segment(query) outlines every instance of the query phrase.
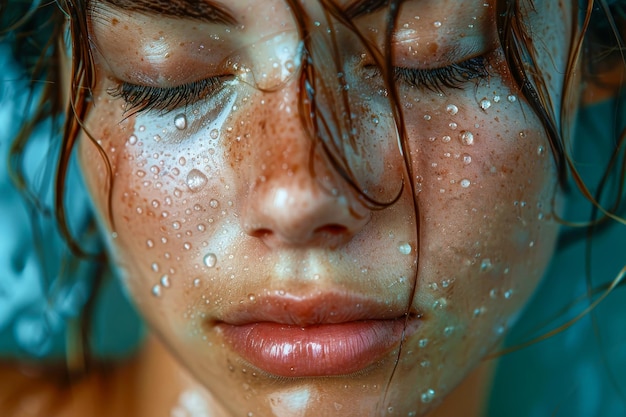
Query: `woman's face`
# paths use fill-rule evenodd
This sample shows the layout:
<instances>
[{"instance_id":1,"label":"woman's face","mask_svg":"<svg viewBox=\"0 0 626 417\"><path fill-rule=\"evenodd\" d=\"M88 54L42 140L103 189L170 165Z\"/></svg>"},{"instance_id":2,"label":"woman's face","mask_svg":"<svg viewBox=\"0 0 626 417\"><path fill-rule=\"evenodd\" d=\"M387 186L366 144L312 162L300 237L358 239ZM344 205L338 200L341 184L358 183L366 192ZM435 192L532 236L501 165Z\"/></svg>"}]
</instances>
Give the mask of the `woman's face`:
<instances>
[{"instance_id":1,"label":"woman's face","mask_svg":"<svg viewBox=\"0 0 626 417\"><path fill-rule=\"evenodd\" d=\"M356 415L385 412L418 416L433 408L494 348L537 283L551 254L557 228L550 215L556 174L547 139L538 118L514 86L497 41L494 4L484 0L427 0L403 2L391 43L398 95L407 133L402 156L385 86L372 56L354 34L325 15L317 1L296 2L309 16L317 84L302 84L303 49L296 21L304 15L280 0L178 1L170 2L94 0L89 22L98 81L85 127L94 141L83 135L80 148L82 168L127 288L148 322L183 365L235 415L263 416ZM541 1L528 20L552 93L557 104L564 70L568 13L552 1ZM366 39L382 47L387 8L363 11L349 5L382 3L339 0L336 5L347 13ZM311 109L318 111L317 128L334 156L342 152L361 193L349 186L320 144L311 139L306 122ZM395 203L373 208L366 196L379 201ZM333 51L328 41L334 36L339 49ZM315 95L315 106L300 89ZM109 171L98 146L111 164Z\"/></svg>"}]
</instances>

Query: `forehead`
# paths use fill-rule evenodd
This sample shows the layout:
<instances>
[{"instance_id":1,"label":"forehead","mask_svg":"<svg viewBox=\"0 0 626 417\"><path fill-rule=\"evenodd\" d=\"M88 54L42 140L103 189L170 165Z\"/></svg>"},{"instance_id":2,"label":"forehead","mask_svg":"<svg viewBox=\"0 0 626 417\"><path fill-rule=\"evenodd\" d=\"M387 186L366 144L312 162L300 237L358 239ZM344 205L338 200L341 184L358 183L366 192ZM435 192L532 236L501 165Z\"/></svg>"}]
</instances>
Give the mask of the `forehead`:
<instances>
[{"instance_id":1,"label":"forehead","mask_svg":"<svg viewBox=\"0 0 626 417\"><path fill-rule=\"evenodd\" d=\"M390 0L265 0L261 1L253 0L232 0L228 2L209 0L174 0L170 1L160 0L93 0L91 4L110 5L131 12L144 13L164 17L184 18L219 24L232 25L249 21L251 17L256 19L278 14L291 8L293 12L303 11L313 16L325 9L341 12L347 19L354 19L373 14L389 7ZM467 16L489 6L494 0L404 0L400 2L403 10L411 9L416 12L445 12L447 18L451 18Z\"/></svg>"}]
</instances>

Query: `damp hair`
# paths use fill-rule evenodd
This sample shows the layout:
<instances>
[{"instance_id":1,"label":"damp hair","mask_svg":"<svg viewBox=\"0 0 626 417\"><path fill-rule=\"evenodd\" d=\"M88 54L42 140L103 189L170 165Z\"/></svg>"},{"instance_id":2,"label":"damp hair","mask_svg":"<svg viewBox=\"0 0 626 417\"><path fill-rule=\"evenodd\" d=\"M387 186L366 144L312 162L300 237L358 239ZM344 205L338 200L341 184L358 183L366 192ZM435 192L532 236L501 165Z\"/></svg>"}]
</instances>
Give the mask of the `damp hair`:
<instances>
[{"instance_id":1,"label":"damp hair","mask_svg":"<svg viewBox=\"0 0 626 417\"><path fill-rule=\"evenodd\" d=\"M55 216L60 231L73 253L80 257L91 257L70 230L64 202L69 160L91 106L91 92L95 85L96 77L89 43L88 2L81 0L59 0L55 3L47 3L0 0L1 36L14 36L14 50L26 51L18 56L30 75L32 89L43 82L35 112L24 121L11 149L9 167L15 182L27 201L44 215ZM586 82L601 85L605 88L621 89L621 80L607 79L601 75L615 67L624 68L623 34L619 29L626 27L626 6L624 2L599 0L581 1L572 17L578 30L573 31L562 104L563 114L554 113L543 72L535 58L537 48L528 32L526 20L533 7L533 0L496 0L495 17L499 40L510 72L518 89L539 118L547 134L562 188L573 188L586 196L596 209L588 223L562 239L564 245L571 239L589 237L599 228L624 218L623 184L626 168L623 132L615 132L615 146L610 163L600 184L587 186L577 171L575 163L568 154L570 133L563 128L574 115L569 102L579 87L574 73L579 60L583 60L583 77ZM54 180L55 202L52 210L48 210L41 204L34 187L26 179L22 156L30 138L36 128L49 118L55 120L53 136L59 138ZM381 53L364 39L346 16L331 0L319 0L329 19L355 32L373 57L389 94L389 102L401 137L406 173L413 171L410 163L401 103L395 85L395 78L390 54ZM299 113L311 139L320 147L336 171L374 209L383 208L393 203L397 197L384 202L362 191L346 158L328 138L319 132L319 113L301 108ZM314 46L306 43L314 25L296 0L288 0L306 47L301 82L299 105L306 102L315 110L315 96L307 95L306 83L315 83L317 67L312 52ZM384 50L388 50L402 0L388 0ZM86 347L79 371L87 370L92 361L87 342L88 324L82 327L81 341ZM616 177L620 186L613 188L612 203L604 206L597 202L607 200L600 195L609 191L605 185L611 176ZM97 294L95 290L85 308L84 323L88 323L89 311ZM71 50L71 65L68 69L62 65L69 46ZM341 67L339 54L334 54L335 66ZM415 188L410 174L405 179L410 187ZM64 81L63 69L70 72L68 82ZM415 202L415 217L419 219L419 204ZM101 149L102 159L107 162L105 154ZM366 2L361 5L365 8L372 6ZM57 86L64 86L67 91L61 91ZM419 253L419 224L417 238ZM623 104L618 99L616 106Z\"/></svg>"}]
</instances>

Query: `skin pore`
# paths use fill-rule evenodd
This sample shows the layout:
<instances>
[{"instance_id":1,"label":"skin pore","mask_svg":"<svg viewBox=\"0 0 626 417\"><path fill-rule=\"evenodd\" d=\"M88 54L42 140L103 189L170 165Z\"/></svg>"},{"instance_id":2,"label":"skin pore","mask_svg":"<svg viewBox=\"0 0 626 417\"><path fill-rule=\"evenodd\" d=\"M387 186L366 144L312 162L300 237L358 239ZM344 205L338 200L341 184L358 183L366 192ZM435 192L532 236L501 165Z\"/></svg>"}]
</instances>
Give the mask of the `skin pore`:
<instances>
[{"instance_id":1,"label":"skin pore","mask_svg":"<svg viewBox=\"0 0 626 417\"><path fill-rule=\"evenodd\" d=\"M363 194L350 187L308 133L301 116L301 45L294 15L284 1L228 1L227 18L205 19L189 13L178 18L159 16L149 10L93 1L89 22L97 79L92 105L79 148L82 169L125 286L161 344L142 363L145 368L172 376L179 367L192 376L178 384L165 377L149 380L155 393L169 385L196 387L202 406L233 416L383 415L422 416L449 400L445 397L492 351L537 284L552 253L558 225L551 218L557 176L544 129L509 75L497 42L493 3L482 0L408 1L402 5L392 43L393 65L399 67L398 92L406 128L407 170L398 146L398 133L380 74L368 52L348 29L336 28L343 61L341 78L324 46L313 53L320 79L331 85L339 77L348 85L353 123L346 125L333 104L335 87L316 90L319 115L329 125L326 135L354 130L355 145L336 142ZM529 19L535 39L542 39L537 58L547 72L553 104L559 104L571 12L555 1L541 1ZM386 8L353 19L367 40L382 43ZM417 77L458 63L456 85L413 85ZM319 25L318 42L328 41L328 20L317 2L298 3ZM396 203L373 209L365 197L379 201ZM104 151L111 169L110 174L98 148ZM342 334L354 341L342 348ZM157 104L142 109L147 100Z\"/></svg>"}]
</instances>

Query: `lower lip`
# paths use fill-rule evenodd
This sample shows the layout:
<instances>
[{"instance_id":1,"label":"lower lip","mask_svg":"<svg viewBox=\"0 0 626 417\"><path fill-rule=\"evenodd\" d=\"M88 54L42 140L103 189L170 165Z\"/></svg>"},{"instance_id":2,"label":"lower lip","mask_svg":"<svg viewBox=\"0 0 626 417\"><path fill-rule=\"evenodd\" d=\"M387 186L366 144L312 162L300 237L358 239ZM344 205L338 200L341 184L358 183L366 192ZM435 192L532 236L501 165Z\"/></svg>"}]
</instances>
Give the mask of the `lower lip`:
<instances>
[{"instance_id":1,"label":"lower lip","mask_svg":"<svg viewBox=\"0 0 626 417\"><path fill-rule=\"evenodd\" d=\"M334 324L323 324L304 327L267 322L254 323L242 325L231 325L224 323L218 325L225 338L237 353L253 365L271 374L288 377L312 377L346 375L359 371L379 361L400 342L401 338L414 330L414 324L405 327L407 321L403 318L394 320L368 320Z\"/></svg>"}]
</instances>

